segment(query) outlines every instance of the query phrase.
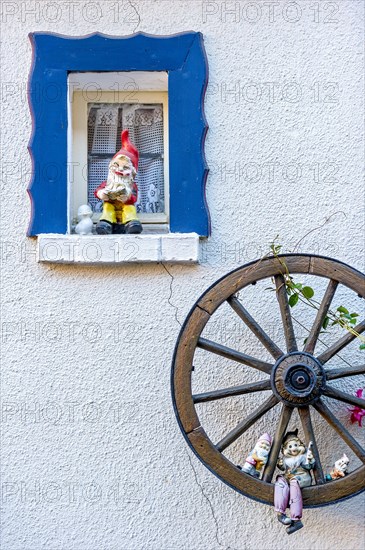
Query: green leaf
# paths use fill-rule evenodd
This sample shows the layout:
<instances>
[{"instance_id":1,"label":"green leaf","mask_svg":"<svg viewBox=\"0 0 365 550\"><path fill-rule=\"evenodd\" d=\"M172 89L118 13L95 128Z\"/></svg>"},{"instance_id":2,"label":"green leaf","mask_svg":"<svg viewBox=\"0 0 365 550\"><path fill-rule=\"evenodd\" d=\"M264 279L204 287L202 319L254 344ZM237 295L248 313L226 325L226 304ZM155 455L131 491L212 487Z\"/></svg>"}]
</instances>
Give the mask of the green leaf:
<instances>
[{"instance_id":1,"label":"green leaf","mask_svg":"<svg viewBox=\"0 0 365 550\"><path fill-rule=\"evenodd\" d=\"M360 315L357 313L351 313L351 315L350 313L351 317L355 318L353 317L357 317Z\"/></svg>"},{"instance_id":2,"label":"green leaf","mask_svg":"<svg viewBox=\"0 0 365 550\"><path fill-rule=\"evenodd\" d=\"M275 244L275 241L270 244L270 249L274 256L278 255L281 252L282 246L283 245Z\"/></svg>"},{"instance_id":3,"label":"green leaf","mask_svg":"<svg viewBox=\"0 0 365 550\"><path fill-rule=\"evenodd\" d=\"M359 348L361 350L365 350L365 343L364 343L360 345Z\"/></svg>"},{"instance_id":4,"label":"green leaf","mask_svg":"<svg viewBox=\"0 0 365 550\"><path fill-rule=\"evenodd\" d=\"M298 293L297 295L296 293L291 295L288 301L290 307L294 307L298 302L299 298Z\"/></svg>"},{"instance_id":5,"label":"green leaf","mask_svg":"<svg viewBox=\"0 0 365 550\"><path fill-rule=\"evenodd\" d=\"M345 314L349 314L349 312L345 307L341 306L340 305L337 309L338 312Z\"/></svg>"},{"instance_id":6,"label":"green leaf","mask_svg":"<svg viewBox=\"0 0 365 550\"><path fill-rule=\"evenodd\" d=\"M329 317L326 316L322 324L322 326L325 330L326 329L328 325L330 320Z\"/></svg>"},{"instance_id":7,"label":"green leaf","mask_svg":"<svg viewBox=\"0 0 365 550\"><path fill-rule=\"evenodd\" d=\"M312 298L314 294L314 290L310 287L308 286L304 286L301 291L305 298L310 299Z\"/></svg>"}]
</instances>

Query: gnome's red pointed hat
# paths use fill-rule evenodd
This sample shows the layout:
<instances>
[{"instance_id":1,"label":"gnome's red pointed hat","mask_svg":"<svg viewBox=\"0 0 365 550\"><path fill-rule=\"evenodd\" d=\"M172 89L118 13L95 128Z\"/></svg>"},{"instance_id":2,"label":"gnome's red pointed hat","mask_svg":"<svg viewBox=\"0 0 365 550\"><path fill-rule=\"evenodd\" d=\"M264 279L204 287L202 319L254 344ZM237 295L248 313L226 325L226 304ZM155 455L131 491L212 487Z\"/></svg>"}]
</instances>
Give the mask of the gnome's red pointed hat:
<instances>
[{"instance_id":1,"label":"gnome's red pointed hat","mask_svg":"<svg viewBox=\"0 0 365 550\"><path fill-rule=\"evenodd\" d=\"M129 130L123 130L121 134L121 143L122 147L113 157L113 159L123 155L128 157L132 162L132 163L137 171L138 169L139 153L135 146L131 142L129 139Z\"/></svg>"}]
</instances>

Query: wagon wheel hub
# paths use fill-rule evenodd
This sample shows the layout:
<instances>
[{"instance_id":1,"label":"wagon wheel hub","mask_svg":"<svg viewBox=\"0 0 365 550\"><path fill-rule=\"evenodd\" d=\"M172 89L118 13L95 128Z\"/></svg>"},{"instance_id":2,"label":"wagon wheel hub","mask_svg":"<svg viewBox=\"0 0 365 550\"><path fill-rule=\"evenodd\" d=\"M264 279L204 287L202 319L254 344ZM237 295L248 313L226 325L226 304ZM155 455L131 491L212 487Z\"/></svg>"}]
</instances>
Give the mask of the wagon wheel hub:
<instances>
[{"instance_id":1,"label":"wagon wheel hub","mask_svg":"<svg viewBox=\"0 0 365 550\"><path fill-rule=\"evenodd\" d=\"M302 406L310 404L319 398L322 392L324 385L325 377L323 368L319 362L315 357L307 353L301 352L292 352L280 358L274 366L271 377L272 390L279 399L289 405L296 406Z\"/></svg>"}]
</instances>

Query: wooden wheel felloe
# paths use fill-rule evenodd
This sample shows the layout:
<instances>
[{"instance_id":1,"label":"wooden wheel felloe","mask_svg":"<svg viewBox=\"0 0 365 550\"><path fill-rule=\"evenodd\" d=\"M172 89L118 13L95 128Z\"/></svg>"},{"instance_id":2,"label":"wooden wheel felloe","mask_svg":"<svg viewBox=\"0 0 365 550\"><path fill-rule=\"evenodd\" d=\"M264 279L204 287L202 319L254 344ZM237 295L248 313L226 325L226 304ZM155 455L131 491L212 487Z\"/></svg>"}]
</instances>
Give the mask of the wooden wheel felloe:
<instances>
[{"instance_id":1,"label":"wooden wheel felloe","mask_svg":"<svg viewBox=\"0 0 365 550\"><path fill-rule=\"evenodd\" d=\"M272 483L283 437L286 431L294 410L297 409L305 438L313 442L313 452L316 462L314 472L315 484L302 490L304 507L321 506L351 497L365 489L365 450L335 416L322 398L323 396L349 404L365 408L365 401L331 386L331 381L365 373L365 365L349 365L330 368L325 364L331 359L337 359L339 353L356 338L356 334L347 331L323 352L316 356L315 350L323 323L335 295L342 284L361 298L365 298L365 275L341 262L320 256L294 254L262 259L243 266L221 278L202 295L191 310L182 328L176 345L172 367L172 393L175 410L180 427L189 445L207 468L232 488L245 495L266 504L273 504L274 484ZM269 460L266 466L262 479L253 478L242 471L224 455L224 451L237 440L271 409L277 413L277 424ZM291 275L300 274L317 276L329 280L303 350L299 349L289 305L283 270L283 264ZM262 372L261 380L216 390L192 395L192 376L194 356L197 348ZM200 336L202 332L216 310L226 302L272 356L272 361L266 361ZM196 408L198 404L227 399L233 396L244 396L255 392L265 392L258 407L245 418L239 418L236 425L219 441L211 441L200 421ZM318 450L311 414L314 408L344 442L363 464L340 480L326 482ZM286 349L282 349L264 330L244 306L244 298L237 298L237 292L264 279L274 279L276 287L276 295L284 332ZM360 335L365 329L365 321L361 321L353 330ZM243 452L251 450L246 447Z\"/></svg>"}]
</instances>

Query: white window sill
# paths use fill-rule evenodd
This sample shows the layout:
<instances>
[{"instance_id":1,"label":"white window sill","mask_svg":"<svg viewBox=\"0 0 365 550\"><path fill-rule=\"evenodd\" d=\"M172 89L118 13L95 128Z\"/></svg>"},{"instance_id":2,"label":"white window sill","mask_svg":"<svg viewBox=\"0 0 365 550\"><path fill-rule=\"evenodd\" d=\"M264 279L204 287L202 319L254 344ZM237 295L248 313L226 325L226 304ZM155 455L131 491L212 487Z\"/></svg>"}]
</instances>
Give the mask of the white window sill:
<instances>
[{"instance_id":1,"label":"white window sill","mask_svg":"<svg viewBox=\"0 0 365 550\"><path fill-rule=\"evenodd\" d=\"M56 234L42 234L38 235L37 252L37 261L51 263L101 265L105 264L148 263L164 262L193 264L199 261L199 236L195 233L142 234L137 235L113 235L105 236L92 234L87 236Z\"/></svg>"}]
</instances>

